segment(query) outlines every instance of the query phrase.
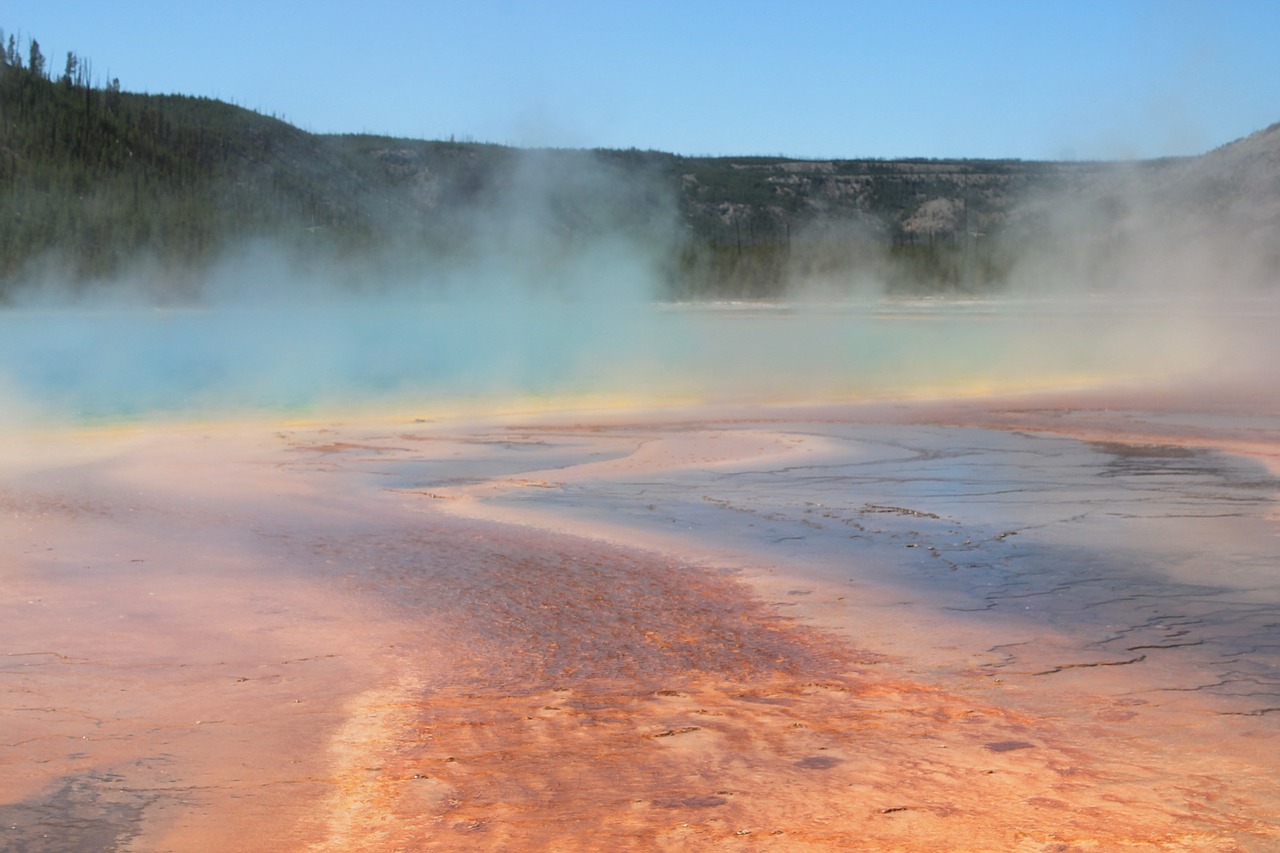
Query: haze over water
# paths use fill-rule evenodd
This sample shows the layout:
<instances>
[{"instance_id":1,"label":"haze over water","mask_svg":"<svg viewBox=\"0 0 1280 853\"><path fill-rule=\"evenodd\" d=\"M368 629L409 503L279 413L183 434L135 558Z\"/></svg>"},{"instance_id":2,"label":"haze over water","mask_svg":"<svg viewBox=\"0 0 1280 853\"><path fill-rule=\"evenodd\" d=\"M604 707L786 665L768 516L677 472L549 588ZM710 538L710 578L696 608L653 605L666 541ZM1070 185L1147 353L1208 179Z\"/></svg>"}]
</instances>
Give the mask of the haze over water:
<instances>
[{"instance_id":1,"label":"haze over water","mask_svg":"<svg viewBox=\"0 0 1280 853\"><path fill-rule=\"evenodd\" d=\"M1046 389L1116 381L1165 381L1233 368L1261 355L1274 305L1259 301L1164 303L1151 300L1081 299L870 300L843 302L661 304L644 301L517 298L472 301L409 299L325 299L294 305L215 305L191 308L115 307L11 310L0 313L0 385L11 414L58 418L221 417L256 412L298 413L390 405L431 412L567 405L668 404L695 402L787 402Z\"/></svg>"}]
</instances>

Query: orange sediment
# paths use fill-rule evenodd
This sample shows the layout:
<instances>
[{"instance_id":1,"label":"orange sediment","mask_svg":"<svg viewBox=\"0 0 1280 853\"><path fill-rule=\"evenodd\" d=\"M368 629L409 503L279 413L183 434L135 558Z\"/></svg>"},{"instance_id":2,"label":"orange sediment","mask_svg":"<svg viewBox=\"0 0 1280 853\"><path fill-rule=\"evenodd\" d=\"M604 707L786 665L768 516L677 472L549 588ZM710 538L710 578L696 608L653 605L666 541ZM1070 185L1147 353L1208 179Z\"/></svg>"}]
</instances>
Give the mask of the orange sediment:
<instances>
[{"instance_id":1,"label":"orange sediment","mask_svg":"<svg viewBox=\"0 0 1280 853\"><path fill-rule=\"evenodd\" d=\"M764 609L739 582L628 555L598 543L476 527L491 555L518 547L524 556L491 560L460 598L469 604L457 626L431 632L433 649L454 659L445 678L361 696L352 717L369 721L334 741L347 769L326 812L338 818L323 849L707 850L749 841L769 849L965 850L1043 849L1064 843L1086 849L1233 850L1241 839L1272 839L1273 825L1254 816L1222 766L1193 773L1149 751L1132 722L1144 709L1127 704L1071 709L1052 720L1006 706L960 675L949 690L911 677L900 661L879 658Z\"/></svg>"},{"instance_id":2,"label":"orange sediment","mask_svg":"<svg viewBox=\"0 0 1280 853\"><path fill-rule=\"evenodd\" d=\"M917 620L889 653L873 641L895 627L855 598L840 605L841 631L820 618L832 600L784 610L757 577L681 558L678 537L645 541L644 530L564 523L591 538L550 531L550 515L508 513L524 525L458 517L441 509L502 515L482 501L508 487L486 475L425 494L387 489L389 471L404 460L485 459L483 435L432 436L429 453L401 425L389 430L191 429L145 435L68 463L56 455L13 469L4 486L0 667L5 693L0 740L0 816L12 847L38 849L42 833L102 849L390 851L417 850L1268 850L1280 842L1277 786L1267 773L1280 740L1272 719L1210 715L1193 700L1157 707L1118 688L1124 671L1107 658L1079 658L1081 678L1050 689L1034 665L1021 672L920 662L910 651L966 642L947 618ZM720 435L677 424L666 445L606 461L607 442L590 445L596 463L564 478L714 466L749 457L811 462L830 449L760 429Z\"/></svg>"}]
</instances>

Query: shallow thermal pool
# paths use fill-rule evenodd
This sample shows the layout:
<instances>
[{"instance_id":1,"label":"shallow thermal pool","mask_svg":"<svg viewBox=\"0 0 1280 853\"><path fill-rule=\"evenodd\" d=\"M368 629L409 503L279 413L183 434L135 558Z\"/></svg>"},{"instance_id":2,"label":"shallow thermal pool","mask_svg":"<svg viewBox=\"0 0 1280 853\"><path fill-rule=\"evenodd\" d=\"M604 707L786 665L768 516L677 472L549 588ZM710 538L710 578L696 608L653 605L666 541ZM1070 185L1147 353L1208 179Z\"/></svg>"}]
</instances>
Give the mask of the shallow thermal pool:
<instances>
[{"instance_id":1,"label":"shallow thermal pool","mask_svg":"<svg viewBox=\"0 0 1280 853\"><path fill-rule=\"evenodd\" d=\"M1186 304L1131 300L889 300L828 304L675 304L536 300L513 294L470 301L389 299L378 301L323 299L169 309L143 307L12 309L0 312L0 391L8 402L6 417L138 418L153 414L205 417L245 412L328 412L408 400L479 410L582 401L656 402L821 400L1053 387L1107 379L1177 375L1219 367L1225 358L1247 358L1275 310L1269 303Z\"/></svg>"}]
</instances>

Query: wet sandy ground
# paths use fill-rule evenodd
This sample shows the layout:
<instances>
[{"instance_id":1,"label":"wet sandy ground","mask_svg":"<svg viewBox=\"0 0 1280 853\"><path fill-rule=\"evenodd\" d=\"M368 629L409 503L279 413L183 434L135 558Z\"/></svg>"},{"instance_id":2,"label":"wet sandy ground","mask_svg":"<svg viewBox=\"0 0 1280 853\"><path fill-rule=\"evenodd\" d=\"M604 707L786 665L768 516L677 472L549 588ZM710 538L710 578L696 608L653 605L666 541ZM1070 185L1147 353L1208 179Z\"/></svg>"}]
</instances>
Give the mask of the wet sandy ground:
<instances>
[{"instance_id":1,"label":"wet sandy ground","mask_svg":"<svg viewBox=\"0 0 1280 853\"><path fill-rule=\"evenodd\" d=\"M149 429L34 439L12 452L0 483L0 849L19 851L116 850L1277 850L1280 836L1280 552L1275 533L1277 414L1265 401L1225 392L1188 397L1125 393L935 403L524 417L465 424L409 416L373 423Z\"/></svg>"}]
</instances>

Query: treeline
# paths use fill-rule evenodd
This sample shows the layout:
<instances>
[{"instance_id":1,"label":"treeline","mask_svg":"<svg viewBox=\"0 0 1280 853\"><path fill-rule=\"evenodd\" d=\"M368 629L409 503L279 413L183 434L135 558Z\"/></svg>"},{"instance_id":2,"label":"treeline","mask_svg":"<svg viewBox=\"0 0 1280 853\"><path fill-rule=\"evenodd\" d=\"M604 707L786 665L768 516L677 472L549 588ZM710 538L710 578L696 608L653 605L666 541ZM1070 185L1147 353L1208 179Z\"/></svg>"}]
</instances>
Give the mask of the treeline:
<instances>
[{"instance_id":1,"label":"treeline","mask_svg":"<svg viewBox=\"0 0 1280 853\"><path fill-rule=\"evenodd\" d=\"M10 35L0 70L0 197L0 286L11 286L20 279L47 274L82 283L109 277L144 258L176 270L206 263L233 240L250 235L289 236L310 225L336 224L342 213L320 185L309 186L290 171L269 166L271 149L284 141L293 146L307 136L286 124L209 99L134 95L122 91L117 79L102 88L92 84L88 63L68 53L64 75L54 79L35 39L23 59Z\"/></svg>"},{"instance_id":2,"label":"treeline","mask_svg":"<svg viewBox=\"0 0 1280 853\"><path fill-rule=\"evenodd\" d=\"M1073 180L1087 165L976 161L798 161L781 158L695 158L645 151L520 151L499 145L309 134L274 118L208 98L143 95L123 91L117 79L99 86L87 61L70 52L56 75L33 38L23 50L14 37L0 36L0 299L24 282L47 277L95 288L126 270L149 265L159 289L178 293L227 250L249 240L263 240L305 262L375 272L412 270L421 259L465 262L501 246L534 250L547 263L605 235L659 250L665 295L677 298L764 298L782 295L800 285L847 291L873 286L897 292L974 292L999 286L1010 264L1001 232L1011 199L1033 187Z\"/></svg>"},{"instance_id":3,"label":"treeline","mask_svg":"<svg viewBox=\"0 0 1280 853\"><path fill-rule=\"evenodd\" d=\"M125 271L148 268L157 287L178 293L227 251L256 240L307 264L347 268L351 275L408 274L424 258L463 264L501 244L521 243L551 259L610 228L645 240L668 239L663 213L670 204L664 177L651 161L623 152L588 164L583 152L523 152L497 145L309 134L279 120L208 98L142 95L122 91L117 80L102 88L92 84L86 64L69 54L67 75L53 78L35 40L25 55L10 44L0 56L0 299L22 283L47 278L93 288Z\"/></svg>"}]
</instances>

